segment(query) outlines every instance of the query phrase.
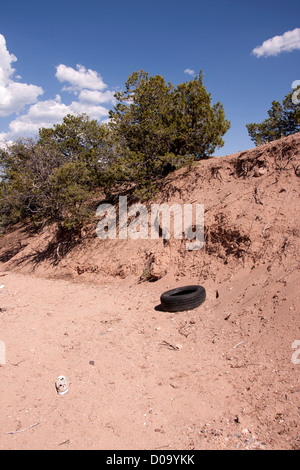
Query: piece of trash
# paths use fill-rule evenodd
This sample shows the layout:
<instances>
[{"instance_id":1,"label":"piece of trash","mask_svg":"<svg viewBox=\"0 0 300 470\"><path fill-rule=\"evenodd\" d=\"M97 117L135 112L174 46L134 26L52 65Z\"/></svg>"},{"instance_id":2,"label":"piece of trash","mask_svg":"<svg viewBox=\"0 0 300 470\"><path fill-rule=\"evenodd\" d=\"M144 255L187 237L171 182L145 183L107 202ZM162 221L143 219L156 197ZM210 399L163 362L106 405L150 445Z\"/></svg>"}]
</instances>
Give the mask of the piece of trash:
<instances>
[{"instance_id":1,"label":"piece of trash","mask_svg":"<svg viewBox=\"0 0 300 470\"><path fill-rule=\"evenodd\" d=\"M5 342L1 340L0 341L0 365L5 365L6 363L6 351Z\"/></svg>"},{"instance_id":2,"label":"piece of trash","mask_svg":"<svg viewBox=\"0 0 300 470\"><path fill-rule=\"evenodd\" d=\"M61 375L61 376L58 377L55 383L55 387L59 395L63 395L67 393L68 391L69 385L69 381L66 377Z\"/></svg>"},{"instance_id":3,"label":"piece of trash","mask_svg":"<svg viewBox=\"0 0 300 470\"><path fill-rule=\"evenodd\" d=\"M89 360L89 364L93 366L95 365L95 363L92 359L90 362Z\"/></svg>"},{"instance_id":4,"label":"piece of trash","mask_svg":"<svg viewBox=\"0 0 300 470\"><path fill-rule=\"evenodd\" d=\"M39 421L35 423L23 429L22 429L15 431L11 431L4 433L7 434L15 434L23 432L36 426L42 422L44 421Z\"/></svg>"},{"instance_id":5,"label":"piece of trash","mask_svg":"<svg viewBox=\"0 0 300 470\"><path fill-rule=\"evenodd\" d=\"M160 343L161 346L165 346L169 349L174 350L178 350L182 348L182 346L180 345L173 345L167 342L168 341L162 341L164 342Z\"/></svg>"},{"instance_id":6,"label":"piece of trash","mask_svg":"<svg viewBox=\"0 0 300 470\"><path fill-rule=\"evenodd\" d=\"M3 283L1 286L0 284L0 289L3 289L5 287Z\"/></svg>"}]
</instances>

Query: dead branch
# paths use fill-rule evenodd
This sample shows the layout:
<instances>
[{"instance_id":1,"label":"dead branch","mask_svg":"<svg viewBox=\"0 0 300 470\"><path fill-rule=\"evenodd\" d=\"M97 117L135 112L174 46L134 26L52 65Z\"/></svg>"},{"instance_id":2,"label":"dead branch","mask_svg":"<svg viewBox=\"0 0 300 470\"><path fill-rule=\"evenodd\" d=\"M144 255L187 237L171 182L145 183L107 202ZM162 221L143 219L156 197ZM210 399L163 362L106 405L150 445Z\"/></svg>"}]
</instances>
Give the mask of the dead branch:
<instances>
[{"instance_id":1,"label":"dead branch","mask_svg":"<svg viewBox=\"0 0 300 470\"><path fill-rule=\"evenodd\" d=\"M38 421L38 422L31 425L23 429L22 429L15 431L6 432L5 434L14 434L23 432L27 430L36 426L42 422L43 421Z\"/></svg>"},{"instance_id":2,"label":"dead branch","mask_svg":"<svg viewBox=\"0 0 300 470\"><path fill-rule=\"evenodd\" d=\"M263 202L261 200L259 191L258 187L255 187L254 196L255 201L258 205L259 204L263 205Z\"/></svg>"}]
</instances>

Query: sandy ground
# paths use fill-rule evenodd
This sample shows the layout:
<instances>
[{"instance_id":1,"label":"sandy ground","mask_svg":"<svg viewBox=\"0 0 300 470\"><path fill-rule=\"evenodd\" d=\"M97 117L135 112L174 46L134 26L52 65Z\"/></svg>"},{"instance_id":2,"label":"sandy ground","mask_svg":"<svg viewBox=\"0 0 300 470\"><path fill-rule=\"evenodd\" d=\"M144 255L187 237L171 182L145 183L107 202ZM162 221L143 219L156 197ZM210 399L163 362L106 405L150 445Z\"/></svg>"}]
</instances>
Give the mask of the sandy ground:
<instances>
[{"instance_id":1,"label":"sandy ground","mask_svg":"<svg viewBox=\"0 0 300 470\"><path fill-rule=\"evenodd\" d=\"M187 202L198 201L205 204L207 229L206 247L201 253L187 253L176 240L164 245L160 242L101 242L95 238L84 238L80 244L63 253L63 243L49 245L50 231L34 234L19 229L0 240L0 345L5 344L6 360L0 366L0 449L103 449L107 450L300 449L299 414L300 410L299 239L299 164L300 134L296 143L287 138L285 146L269 147L243 155L208 160L191 175L171 179L164 196ZM190 284L203 284L207 293L206 301L194 310L175 313L162 312L159 295L170 288ZM56 393L55 382L60 374L71 380L68 392L62 396Z\"/></svg>"},{"instance_id":2,"label":"sandy ground","mask_svg":"<svg viewBox=\"0 0 300 470\"><path fill-rule=\"evenodd\" d=\"M4 286L1 290L1 339L6 344L6 364L1 366L0 449L228 449L272 449L299 448L299 364L294 364L292 343L300 337L295 271L289 275L289 302L283 301L276 317L271 309L253 308L253 300L257 295L256 275L247 291L243 290L244 273L238 274L220 287L217 300L213 286L206 285L208 299L199 308L187 312L169 313L160 310L160 293L169 286L165 280L145 285L131 285L129 280L110 285L96 286L60 280L50 280L9 273L2 278ZM71 381L68 393L62 396L56 393L55 382L58 375L64 375ZM278 281L278 299L283 299L287 292ZM264 296L273 296L273 290L268 286L262 287Z\"/></svg>"}]
</instances>

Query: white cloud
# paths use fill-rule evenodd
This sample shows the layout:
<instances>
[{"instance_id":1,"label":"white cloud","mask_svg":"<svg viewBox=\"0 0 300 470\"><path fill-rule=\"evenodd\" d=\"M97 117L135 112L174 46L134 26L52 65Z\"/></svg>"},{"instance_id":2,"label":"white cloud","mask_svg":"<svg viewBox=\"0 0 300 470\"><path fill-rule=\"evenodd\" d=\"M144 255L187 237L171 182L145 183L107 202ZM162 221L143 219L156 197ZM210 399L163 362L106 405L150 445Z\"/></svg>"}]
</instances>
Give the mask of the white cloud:
<instances>
[{"instance_id":1,"label":"white cloud","mask_svg":"<svg viewBox=\"0 0 300 470\"><path fill-rule=\"evenodd\" d=\"M115 92L108 90L104 92L84 89L84 90L80 91L79 97L78 98L80 102L90 104L110 103L114 103L117 101L116 100L114 96Z\"/></svg>"},{"instance_id":2,"label":"white cloud","mask_svg":"<svg viewBox=\"0 0 300 470\"><path fill-rule=\"evenodd\" d=\"M22 110L24 106L29 104L34 103L39 95L43 94L42 88L37 86L32 85L28 85L24 83L19 83L13 82L5 86L0 86L0 117L8 116L9 115Z\"/></svg>"},{"instance_id":3,"label":"white cloud","mask_svg":"<svg viewBox=\"0 0 300 470\"><path fill-rule=\"evenodd\" d=\"M6 43L4 36L0 33L0 117L8 116L23 109L24 106L36 102L39 95L43 94L43 89L38 86L29 84L21 83L14 81L14 76L15 70L12 66L13 62L17 61L17 58L7 50ZM20 78L18 75L15 80Z\"/></svg>"},{"instance_id":4,"label":"white cloud","mask_svg":"<svg viewBox=\"0 0 300 470\"><path fill-rule=\"evenodd\" d=\"M68 112L68 106L62 103L59 94L54 98L56 99L41 101L31 106L30 107L26 114L19 116L9 123L10 135L17 136L36 133L40 127L50 127L53 123L61 120Z\"/></svg>"},{"instance_id":5,"label":"white cloud","mask_svg":"<svg viewBox=\"0 0 300 470\"><path fill-rule=\"evenodd\" d=\"M185 73L194 77L195 77L195 71L189 68L188 68L184 70L184 74Z\"/></svg>"},{"instance_id":6,"label":"white cloud","mask_svg":"<svg viewBox=\"0 0 300 470\"><path fill-rule=\"evenodd\" d=\"M43 88L15 81L22 77L14 75L16 70L11 66L18 59L7 50L4 36L0 34L0 117L16 113L16 117L11 121L7 132L0 132L0 148L10 140L14 140L20 137L27 137L37 135L40 128L45 127L50 127L61 122L67 114L87 114L90 118L102 121L107 119L109 112L107 107L102 105L115 104L114 92L109 90L99 73L80 65L76 65L76 70L63 64L57 66L55 75L59 82L67 84L61 89L74 93L74 100L69 104L63 103L59 93L54 99L38 100L39 95L43 94Z\"/></svg>"},{"instance_id":7,"label":"white cloud","mask_svg":"<svg viewBox=\"0 0 300 470\"><path fill-rule=\"evenodd\" d=\"M257 47L253 49L252 53L257 57L270 56L275 56L283 52L290 52L294 50L300 50L300 28L293 29L295 30L285 32L282 36L276 36L265 41L264 41L262 45Z\"/></svg>"},{"instance_id":8,"label":"white cloud","mask_svg":"<svg viewBox=\"0 0 300 470\"><path fill-rule=\"evenodd\" d=\"M74 69L63 64L61 64L56 67L56 78L61 82L67 82L71 84L71 90L81 89L98 90L104 90L107 86L103 81L101 76L97 72L90 69L87 70L84 66L80 65L76 66L77 70Z\"/></svg>"},{"instance_id":9,"label":"white cloud","mask_svg":"<svg viewBox=\"0 0 300 470\"><path fill-rule=\"evenodd\" d=\"M15 71L16 70L12 68L12 63L16 61L17 61L17 59L14 55L9 53L6 47L6 42L4 37L1 33L0 36L0 65L1 63L0 70L0 85L6 85Z\"/></svg>"},{"instance_id":10,"label":"white cloud","mask_svg":"<svg viewBox=\"0 0 300 470\"><path fill-rule=\"evenodd\" d=\"M102 106L98 105L92 105L92 104L88 106L84 103L79 102L77 101L73 101L69 107L69 112L72 114L79 114L86 113L90 118L94 119L99 120L109 115L108 109Z\"/></svg>"},{"instance_id":11,"label":"white cloud","mask_svg":"<svg viewBox=\"0 0 300 470\"><path fill-rule=\"evenodd\" d=\"M6 138L6 134L2 132L2 134L0 131L0 149L5 149L5 148L7 144Z\"/></svg>"},{"instance_id":12,"label":"white cloud","mask_svg":"<svg viewBox=\"0 0 300 470\"><path fill-rule=\"evenodd\" d=\"M67 114L79 114L86 113L90 118L100 120L108 116L108 111L105 107L92 104L87 105L78 101L74 101L68 105L62 103L60 95L57 95L55 99L42 101L35 104L30 107L27 113L14 119L9 125L9 131L6 135L6 137L14 138L26 135L32 135L37 134L39 129L43 127L51 127L55 124L60 123Z\"/></svg>"}]
</instances>

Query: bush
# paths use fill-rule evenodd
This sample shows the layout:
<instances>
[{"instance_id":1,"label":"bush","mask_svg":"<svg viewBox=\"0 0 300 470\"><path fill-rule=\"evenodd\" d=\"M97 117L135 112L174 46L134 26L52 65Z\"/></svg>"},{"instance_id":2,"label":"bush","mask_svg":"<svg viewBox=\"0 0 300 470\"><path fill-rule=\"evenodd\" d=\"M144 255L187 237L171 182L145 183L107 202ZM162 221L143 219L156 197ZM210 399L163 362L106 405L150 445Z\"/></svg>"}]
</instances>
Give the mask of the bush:
<instances>
[{"instance_id":1,"label":"bush","mask_svg":"<svg viewBox=\"0 0 300 470\"><path fill-rule=\"evenodd\" d=\"M89 214L84 204L93 194L100 182L103 169L99 162L99 157L105 130L95 121L91 121L83 115L78 117L68 116L64 119L63 124L55 126L54 129L41 129L38 141L28 140L16 142L6 150L0 151L0 163L2 168L1 195L0 212L2 225L11 224L28 217L36 222L46 223L52 221L57 222L60 226L70 228L79 226L84 224Z\"/></svg>"},{"instance_id":2,"label":"bush","mask_svg":"<svg viewBox=\"0 0 300 470\"><path fill-rule=\"evenodd\" d=\"M292 96L294 92L290 92L285 98L282 103L273 100L271 109L268 112L269 117L261 123L251 123L246 125L249 135L256 145L258 145L278 139L300 131L300 105L293 103Z\"/></svg>"},{"instance_id":3,"label":"bush","mask_svg":"<svg viewBox=\"0 0 300 470\"><path fill-rule=\"evenodd\" d=\"M169 172L186 164L190 164L193 159L206 158L212 154L216 148L224 144L222 137L230 127L230 123L225 118L223 107L219 102L211 106L211 98L203 84L202 73L192 81L181 84L176 88L171 84L166 84L162 76L150 77L144 70L134 73L127 79L125 91L116 94L117 103L114 109L110 113L110 127L116 142L119 142L120 156L111 169L119 174L121 165L124 179L135 183L138 193L144 192L151 194L153 187L157 187L156 181L164 177Z\"/></svg>"},{"instance_id":4,"label":"bush","mask_svg":"<svg viewBox=\"0 0 300 470\"><path fill-rule=\"evenodd\" d=\"M88 202L100 189L107 194L119 192L126 184L142 199L148 199L159 187L159 182L170 172L184 165L190 164L194 159L206 158L212 154L215 148L223 145L222 137L231 125L225 118L223 107L220 103L211 104L211 98L204 87L201 73L194 80L181 84L176 88L171 84L166 84L162 76L150 77L147 73L141 71L132 73L125 85L125 91L116 94L117 104L110 114L111 119L109 125L102 125L84 114L77 116L67 115L62 123L50 128L40 128L37 140L20 140L5 150L0 150L0 163L2 171L2 179L0 183L0 210L1 224L5 226L27 218L38 224L49 222L56 222L60 228L71 230L80 228L92 216Z\"/></svg>"}]
</instances>

